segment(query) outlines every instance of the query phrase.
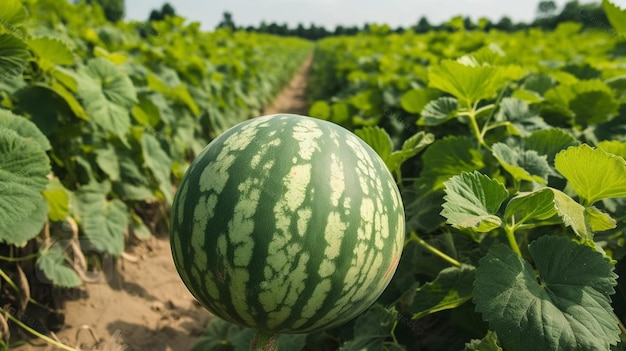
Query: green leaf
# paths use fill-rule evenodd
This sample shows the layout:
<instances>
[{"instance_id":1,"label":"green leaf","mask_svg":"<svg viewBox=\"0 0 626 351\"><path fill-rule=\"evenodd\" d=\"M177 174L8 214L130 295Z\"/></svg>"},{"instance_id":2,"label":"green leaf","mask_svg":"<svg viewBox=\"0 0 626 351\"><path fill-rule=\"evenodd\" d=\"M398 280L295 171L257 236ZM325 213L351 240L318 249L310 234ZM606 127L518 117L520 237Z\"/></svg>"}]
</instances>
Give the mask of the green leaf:
<instances>
[{"instance_id":1,"label":"green leaf","mask_svg":"<svg viewBox=\"0 0 626 351\"><path fill-rule=\"evenodd\" d=\"M460 267L451 267L441 270L434 280L423 285L416 289L411 308L413 314L412 319L417 320L427 315L440 311L455 308L472 299L472 286L475 276L475 268L471 266L464 266Z\"/></svg>"},{"instance_id":2,"label":"green leaf","mask_svg":"<svg viewBox=\"0 0 626 351\"><path fill-rule=\"evenodd\" d=\"M432 185L432 189L437 189L442 187L443 183L452 177L466 171L471 171L483 168L484 164L482 155L475 147L474 141L468 137L446 136L445 138L437 140L427 148L422 156L424 167L421 174L422 181Z\"/></svg>"},{"instance_id":3,"label":"green leaf","mask_svg":"<svg viewBox=\"0 0 626 351\"><path fill-rule=\"evenodd\" d=\"M139 124L144 126L155 127L161 122L161 113L159 109L153 101L148 97L144 96L140 96L138 104L133 106L132 111L132 115Z\"/></svg>"},{"instance_id":4,"label":"green leaf","mask_svg":"<svg viewBox=\"0 0 626 351\"><path fill-rule=\"evenodd\" d=\"M620 156L626 159L626 142L624 141L612 140L608 141L602 141L597 144L597 147L607 152L615 155Z\"/></svg>"},{"instance_id":5,"label":"green leaf","mask_svg":"<svg viewBox=\"0 0 626 351\"><path fill-rule=\"evenodd\" d=\"M354 338L342 346L339 350L344 351L379 350L384 350L383 346L387 338L389 338L394 327L397 317L397 312L392 309L386 309L379 304L375 304L356 319L354 327Z\"/></svg>"},{"instance_id":6,"label":"green leaf","mask_svg":"<svg viewBox=\"0 0 626 351\"><path fill-rule=\"evenodd\" d=\"M163 194L167 203L172 203L173 199L172 181L170 177L171 176L172 160L162 148L158 140L151 134L144 132L141 139L143 158L146 165L156 179L160 190Z\"/></svg>"},{"instance_id":7,"label":"green leaf","mask_svg":"<svg viewBox=\"0 0 626 351\"><path fill-rule=\"evenodd\" d=\"M599 210L599 209L594 206L585 208L585 217L591 228L595 232L604 231L616 228L616 221L608 214Z\"/></svg>"},{"instance_id":8,"label":"green leaf","mask_svg":"<svg viewBox=\"0 0 626 351\"><path fill-rule=\"evenodd\" d=\"M532 111L527 103L519 99L515 98L506 97L502 99L496 118L497 121L507 121L511 123L514 129L515 134L524 136L528 135L534 131L549 128L551 127L534 111Z\"/></svg>"},{"instance_id":9,"label":"green leaf","mask_svg":"<svg viewBox=\"0 0 626 351\"><path fill-rule=\"evenodd\" d=\"M505 170L513 176L517 180L534 181L542 184L546 184L547 178L552 172L546 156L539 155L535 150L522 150L518 147L512 148L503 143L497 143L492 146L493 154Z\"/></svg>"},{"instance_id":10,"label":"green leaf","mask_svg":"<svg viewBox=\"0 0 626 351\"><path fill-rule=\"evenodd\" d=\"M236 339L242 334L243 328L225 321L215 316L208 325L202 337L197 340L190 349L189 351L219 351L232 350L232 345L230 340Z\"/></svg>"},{"instance_id":11,"label":"green leaf","mask_svg":"<svg viewBox=\"0 0 626 351\"><path fill-rule=\"evenodd\" d=\"M29 38L27 42L31 50L41 59L51 63L50 69L54 65L70 65L74 64L74 56L70 48L62 41L58 39L50 37Z\"/></svg>"},{"instance_id":12,"label":"green leaf","mask_svg":"<svg viewBox=\"0 0 626 351\"><path fill-rule=\"evenodd\" d=\"M148 88L154 91L161 93L165 96L182 104L188 107L191 112L196 116L200 114L200 110L199 108L189 93L186 84L183 83L177 80L173 82L169 81L169 85L164 82L157 76L153 74L148 74L147 81Z\"/></svg>"},{"instance_id":13,"label":"green leaf","mask_svg":"<svg viewBox=\"0 0 626 351\"><path fill-rule=\"evenodd\" d=\"M331 113L331 109L328 103L320 100L313 103L309 109L308 114L309 116L317 118L324 120L330 120Z\"/></svg>"},{"instance_id":14,"label":"green leaf","mask_svg":"<svg viewBox=\"0 0 626 351\"><path fill-rule=\"evenodd\" d=\"M528 222L532 220L537 221L541 221L549 219L557 214L554 201L554 193L548 188L544 188L531 192L526 192L520 193L511 199L507 204L504 217L510 225L520 225Z\"/></svg>"},{"instance_id":15,"label":"green leaf","mask_svg":"<svg viewBox=\"0 0 626 351\"><path fill-rule=\"evenodd\" d=\"M546 155L549 163L553 163L555 155L559 152L571 146L575 146L579 144L579 141L565 130L557 128L549 128L535 131L530 135L523 138L523 145L526 150L534 150L540 155Z\"/></svg>"},{"instance_id":16,"label":"green leaf","mask_svg":"<svg viewBox=\"0 0 626 351\"><path fill-rule=\"evenodd\" d=\"M102 58L96 58L88 61L87 66L80 69L80 75L78 76L79 90L78 94L81 98L85 106L85 108L92 121L107 131L117 135L120 139L125 140L125 136L130 126L130 121L129 112L137 100L135 89L129 77L107 60Z\"/></svg>"},{"instance_id":17,"label":"green leaf","mask_svg":"<svg viewBox=\"0 0 626 351\"><path fill-rule=\"evenodd\" d=\"M40 255L37 259L36 264L38 268L42 270L46 277L51 280L53 284L60 287L69 288L80 286L82 282L76 272L65 263L65 259L64 248L59 245L53 245L52 247L48 248L43 247L39 252Z\"/></svg>"},{"instance_id":18,"label":"green leaf","mask_svg":"<svg viewBox=\"0 0 626 351\"><path fill-rule=\"evenodd\" d=\"M465 349L462 351L502 351L502 348L498 344L498 340L496 335L493 331L488 331L486 335L483 339L477 340L479 339L474 339L469 342L465 344Z\"/></svg>"},{"instance_id":19,"label":"green leaf","mask_svg":"<svg viewBox=\"0 0 626 351\"><path fill-rule=\"evenodd\" d=\"M437 98L439 94L436 90L427 88L420 89L413 89L408 91L402 95L400 103L402 108L407 112L414 114L419 114L430 101Z\"/></svg>"},{"instance_id":20,"label":"green leaf","mask_svg":"<svg viewBox=\"0 0 626 351\"><path fill-rule=\"evenodd\" d=\"M498 90L503 87L507 81L520 79L524 73L522 69L516 66L493 66L485 64L481 65L469 59L455 61L451 60L442 60L439 64L431 65L428 77L430 87L436 88L453 95L459 100L464 108L470 108L472 105L480 100L493 97Z\"/></svg>"},{"instance_id":21,"label":"green leaf","mask_svg":"<svg viewBox=\"0 0 626 351\"><path fill-rule=\"evenodd\" d=\"M70 213L70 203L69 192L61 183L57 178L55 178L49 182L45 190L43 191L43 195L47 202L48 209L47 213L48 217L51 221L63 221Z\"/></svg>"},{"instance_id":22,"label":"green leaf","mask_svg":"<svg viewBox=\"0 0 626 351\"><path fill-rule=\"evenodd\" d=\"M108 176L110 180L115 182L120 180L120 168L118 154L115 148L111 144L107 144L105 148L99 148L94 151L96 158L96 163L101 170Z\"/></svg>"},{"instance_id":23,"label":"green leaf","mask_svg":"<svg viewBox=\"0 0 626 351\"><path fill-rule=\"evenodd\" d=\"M46 204L42 197L41 193L45 188L48 182L47 176L50 171L49 158L39 144L32 139L23 137L13 130L0 126L0 191L2 195L0 203L0 240L14 244L21 243L35 236L41 228L45 219ZM34 227L29 227L30 231L16 233L8 229L23 225L26 221L32 221ZM40 216L43 210L44 216Z\"/></svg>"},{"instance_id":24,"label":"green leaf","mask_svg":"<svg viewBox=\"0 0 626 351\"><path fill-rule=\"evenodd\" d=\"M417 133L408 139L404 141L403 145L401 150L392 152L389 161L388 166L391 172L393 172L401 167L404 162L418 154L422 150L429 145L434 142L434 135L430 133L426 133L422 131Z\"/></svg>"},{"instance_id":25,"label":"green leaf","mask_svg":"<svg viewBox=\"0 0 626 351\"><path fill-rule=\"evenodd\" d=\"M26 9L19 0L3 0L2 8L2 12L0 12L0 24L5 27L10 27L18 25L26 19L28 15Z\"/></svg>"},{"instance_id":26,"label":"green leaf","mask_svg":"<svg viewBox=\"0 0 626 351\"><path fill-rule=\"evenodd\" d=\"M2 126L11 129L16 132L19 136L30 139L36 142L43 150L47 151L52 148L48 139L39 129L36 125L24 117L16 115L9 111L4 110L0 110L0 126Z\"/></svg>"},{"instance_id":27,"label":"green leaf","mask_svg":"<svg viewBox=\"0 0 626 351\"><path fill-rule=\"evenodd\" d=\"M86 236L97 250L116 256L120 256L124 248L124 235L128 222L127 206L121 201L116 199L109 201L106 198L106 192L94 185L82 186L74 195L76 204L75 209L79 225Z\"/></svg>"},{"instance_id":28,"label":"green leaf","mask_svg":"<svg viewBox=\"0 0 626 351\"><path fill-rule=\"evenodd\" d=\"M626 159L606 152L601 149L595 149L585 144L579 146L571 147L558 153L555 158L555 167L569 182L569 183L583 201L583 205L590 205L599 200L604 199L620 197L626 197Z\"/></svg>"},{"instance_id":29,"label":"green leaf","mask_svg":"<svg viewBox=\"0 0 626 351\"><path fill-rule=\"evenodd\" d=\"M441 215L447 219L447 222L457 228L469 228L477 232L488 232L501 226L501 219L496 215L503 201L510 195L502 183L476 171L472 173L464 172L459 175L453 177L444 183L446 194L444 198L445 201Z\"/></svg>"},{"instance_id":30,"label":"green leaf","mask_svg":"<svg viewBox=\"0 0 626 351\"><path fill-rule=\"evenodd\" d=\"M0 34L0 77L3 77L2 81L7 78L19 76L26 66L27 60L30 56L27 45L19 38L13 34L9 33Z\"/></svg>"},{"instance_id":31,"label":"green leaf","mask_svg":"<svg viewBox=\"0 0 626 351\"><path fill-rule=\"evenodd\" d=\"M389 162L392 150L393 150L393 144L391 139L388 133L383 129L377 126L371 127L365 127L361 129L356 130L355 133L358 136L375 150L388 167L389 169Z\"/></svg>"},{"instance_id":32,"label":"green leaf","mask_svg":"<svg viewBox=\"0 0 626 351\"><path fill-rule=\"evenodd\" d=\"M347 103L339 102L334 102L331 107L332 115L332 121L335 123L344 123L349 121L350 119L350 113L349 106Z\"/></svg>"},{"instance_id":33,"label":"green leaf","mask_svg":"<svg viewBox=\"0 0 626 351\"><path fill-rule=\"evenodd\" d=\"M17 220L10 224L4 227L0 226L0 230L3 234L0 234L0 239L9 244L13 244L18 246L22 246L26 244L28 240L35 238L41 231L47 219L47 215L48 209L47 204L43 197L41 197L32 204L35 208L24 218Z\"/></svg>"},{"instance_id":34,"label":"green leaf","mask_svg":"<svg viewBox=\"0 0 626 351\"><path fill-rule=\"evenodd\" d=\"M549 102L568 111L571 111L574 123L581 126L586 126L590 124L596 124L607 120L614 116L618 111L619 103L615 98L612 90L607 84L597 79L579 81L569 84L562 84L545 92L545 99Z\"/></svg>"},{"instance_id":35,"label":"green leaf","mask_svg":"<svg viewBox=\"0 0 626 351\"><path fill-rule=\"evenodd\" d=\"M128 152L120 152L118 149L118 154L120 174L120 180L113 183L113 189L123 200L147 201L154 200L157 198L149 186L149 181L145 174L145 170L139 166L140 163Z\"/></svg>"},{"instance_id":36,"label":"green leaf","mask_svg":"<svg viewBox=\"0 0 626 351\"><path fill-rule=\"evenodd\" d=\"M440 97L427 103L421 112L420 118L418 121L418 125L436 126L443 123L458 116L458 100L451 97Z\"/></svg>"},{"instance_id":37,"label":"green leaf","mask_svg":"<svg viewBox=\"0 0 626 351\"><path fill-rule=\"evenodd\" d=\"M152 234L150 230L144 223L142 219L136 213L130 212L130 225L134 235L141 240L145 240L151 238Z\"/></svg>"},{"instance_id":38,"label":"green leaf","mask_svg":"<svg viewBox=\"0 0 626 351\"><path fill-rule=\"evenodd\" d=\"M620 332L610 304L610 296L615 292L616 276L609 260L593 249L585 245L579 245L564 237L545 235L529 244L529 251L536 267L536 272L528 262L514 253L509 247L499 244L491 248L486 256L480 259L473 290L476 309L496 332L504 350L607 350L618 341Z\"/></svg>"},{"instance_id":39,"label":"green leaf","mask_svg":"<svg viewBox=\"0 0 626 351\"><path fill-rule=\"evenodd\" d=\"M554 202L557 213L561 218L564 224L571 227L577 235L589 241L593 239L593 234L589 225L585 217L585 207L581 205L566 194L556 189L548 188L554 193Z\"/></svg>"},{"instance_id":40,"label":"green leaf","mask_svg":"<svg viewBox=\"0 0 626 351\"><path fill-rule=\"evenodd\" d=\"M603 0L602 3L605 12L608 19L611 24L619 34L626 37L626 10L622 9L611 2L607 0Z\"/></svg>"}]
</instances>

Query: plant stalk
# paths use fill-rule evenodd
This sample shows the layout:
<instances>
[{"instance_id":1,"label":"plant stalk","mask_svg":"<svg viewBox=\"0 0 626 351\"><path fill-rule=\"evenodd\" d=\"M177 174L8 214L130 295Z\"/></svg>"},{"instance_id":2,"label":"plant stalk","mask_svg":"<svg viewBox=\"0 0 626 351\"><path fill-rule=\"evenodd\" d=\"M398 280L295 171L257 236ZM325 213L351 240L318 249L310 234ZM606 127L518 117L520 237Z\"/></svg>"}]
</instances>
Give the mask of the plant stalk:
<instances>
[{"instance_id":1,"label":"plant stalk","mask_svg":"<svg viewBox=\"0 0 626 351\"><path fill-rule=\"evenodd\" d=\"M277 351L277 347L276 343L277 339L277 335L273 333L266 331L261 330L257 330L257 332L251 343L251 351Z\"/></svg>"},{"instance_id":2,"label":"plant stalk","mask_svg":"<svg viewBox=\"0 0 626 351\"><path fill-rule=\"evenodd\" d=\"M48 337L36 331L25 324L20 320L12 315L2 308L0 306L0 312L4 313L7 318L17 324L18 326L37 337L45 341L54 346L67 351L80 351L76 349L59 342Z\"/></svg>"},{"instance_id":3,"label":"plant stalk","mask_svg":"<svg viewBox=\"0 0 626 351\"><path fill-rule=\"evenodd\" d=\"M517 242L514 234L515 228L508 225L505 225L504 227L507 237L507 238L512 249L518 256L518 257L522 257L522 254Z\"/></svg>"},{"instance_id":4,"label":"plant stalk","mask_svg":"<svg viewBox=\"0 0 626 351\"><path fill-rule=\"evenodd\" d=\"M411 232L409 240L416 241L420 245L425 248L432 253L438 256L444 260L455 266L460 268L463 265L459 261L449 256L433 246L429 244L418 236L415 232Z\"/></svg>"}]
</instances>

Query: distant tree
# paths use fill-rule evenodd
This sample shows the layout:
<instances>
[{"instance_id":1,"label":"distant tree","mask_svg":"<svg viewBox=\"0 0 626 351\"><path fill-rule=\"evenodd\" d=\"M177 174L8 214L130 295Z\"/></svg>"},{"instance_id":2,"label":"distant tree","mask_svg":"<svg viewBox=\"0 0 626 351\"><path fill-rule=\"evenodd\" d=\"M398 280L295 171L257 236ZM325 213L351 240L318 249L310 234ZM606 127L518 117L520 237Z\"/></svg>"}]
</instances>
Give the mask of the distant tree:
<instances>
[{"instance_id":1,"label":"distant tree","mask_svg":"<svg viewBox=\"0 0 626 351\"><path fill-rule=\"evenodd\" d=\"M125 15L125 7L124 0L87 0L87 3L90 4L96 3L103 9L106 19L111 22L116 22L122 19Z\"/></svg>"},{"instance_id":2,"label":"distant tree","mask_svg":"<svg viewBox=\"0 0 626 351\"><path fill-rule=\"evenodd\" d=\"M414 31L417 33L425 33L432 29L432 27L426 17L422 16L415 27L414 26Z\"/></svg>"},{"instance_id":3,"label":"distant tree","mask_svg":"<svg viewBox=\"0 0 626 351\"><path fill-rule=\"evenodd\" d=\"M550 0L544 0L539 2L537 10L537 17L541 18L545 18L550 17L554 15L557 8L557 7L554 1Z\"/></svg>"},{"instance_id":4,"label":"distant tree","mask_svg":"<svg viewBox=\"0 0 626 351\"><path fill-rule=\"evenodd\" d=\"M495 28L502 31L506 31L510 32L514 30L514 25L512 21L509 17L505 16L504 15L493 27Z\"/></svg>"},{"instance_id":5,"label":"distant tree","mask_svg":"<svg viewBox=\"0 0 626 351\"><path fill-rule=\"evenodd\" d=\"M217 26L217 28L229 28L235 31L236 27L236 26L233 20L232 15L230 12L223 12L223 17L221 21Z\"/></svg>"},{"instance_id":6,"label":"distant tree","mask_svg":"<svg viewBox=\"0 0 626 351\"><path fill-rule=\"evenodd\" d=\"M177 15L175 10L173 6L168 3L164 3L166 4L163 4L160 10L154 9L151 12L149 17L149 21L159 21L163 20L168 16L175 16Z\"/></svg>"}]
</instances>

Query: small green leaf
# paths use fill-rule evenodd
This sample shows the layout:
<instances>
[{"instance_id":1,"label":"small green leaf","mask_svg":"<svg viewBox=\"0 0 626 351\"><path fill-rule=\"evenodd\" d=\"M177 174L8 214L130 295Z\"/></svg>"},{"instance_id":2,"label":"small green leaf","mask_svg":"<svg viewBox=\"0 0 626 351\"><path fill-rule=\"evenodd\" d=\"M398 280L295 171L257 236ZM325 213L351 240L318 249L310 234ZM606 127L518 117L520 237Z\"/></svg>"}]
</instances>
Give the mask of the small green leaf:
<instances>
[{"instance_id":1,"label":"small green leaf","mask_svg":"<svg viewBox=\"0 0 626 351\"><path fill-rule=\"evenodd\" d=\"M36 142L43 150L47 151L52 148L48 139L39 129L36 125L27 119L21 116L13 114L12 112L4 110L0 110L0 126L8 128L14 131L22 137L30 139Z\"/></svg>"},{"instance_id":2,"label":"small green leaf","mask_svg":"<svg viewBox=\"0 0 626 351\"><path fill-rule=\"evenodd\" d=\"M139 103L133 106L132 110L132 114L135 119L140 125L152 127L156 127L161 121L161 112L154 102L147 96L139 96Z\"/></svg>"},{"instance_id":3,"label":"small green leaf","mask_svg":"<svg viewBox=\"0 0 626 351\"><path fill-rule=\"evenodd\" d=\"M317 118L324 120L329 120L331 115L331 109L329 105L326 101L321 101L321 100L313 103L309 109L308 114L309 116Z\"/></svg>"},{"instance_id":4,"label":"small green leaf","mask_svg":"<svg viewBox=\"0 0 626 351\"><path fill-rule=\"evenodd\" d=\"M478 232L487 232L499 227L502 221L496 214L504 200L506 200L509 194L503 184L477 171L471 173L464 172L459 175L453 177L444 183L446 194L444 198L445 201L441 215L446 218L448 223L458 228L469 228Z\"/></svg>"},{"instance_id":5,"label":"small green leaf","mask_svg":"<svg viewBox=\"0 0 626 351\"><path fill-rule=\"evenodd\" d=\"M457 117L458 109L458 100L451 97L440 97L427 103L421 112L421 116L418 121L418 125L435 126L444 123L449 120Z\"/></svg>"},{"instance_id":6,"label":"small green leaf","mask_svg":"<svg viewBox=\"0 0 626 351\"><path fill-rule=\"evenodd\" d=\"M46 277L52 281L54 285L61 287L70 288L79 286L83 283L75 271L66 264L65 261L64 249L59 245L54 245L48 249L43 248L39 251L40 255L37 259L36 264L38 268L42 270Z\"/></svg>"},{"instance_id":7,"label":"small green leaf","mask_svg":"<svg viewBox=\"0 0 626 351\"><path fill-rule=\"evenodd\" d=\"M460 267L451 267L441 270L434 280L423 285L416 289L411 308L413 314L412 319L417 320L427 315L440 311L455 308L472 299L472 286L475 276L475 268L471 266L464 266Z\"/></svg>"},{"instance_id":8,"label":"small green leaf","mask_svg":"<svg viewBox=\"0 0 626 351\"><path fill-rule=\"evenodd\" d=\"M0 12L0 24L5 27L10 27L18 25L26 19L28 14L25 7L23 6L21 1L17 0L3 0L2 8L3 6L2 12Z\"/></svg>"},{"instance_id":9,"label":"small green leaf","mask_svg":"<svg viewBox=\"0 0 626 351\"><path fill-rule=\"evenodd\" d=\"M512 148L503 143L497 143L492 146L493 154L505 170L509 173L517 180L534 181L542 184L546 184L548 175L552 173L550 166L547 161L547 157L540 155L534 150L522 150L518 147Z\"/></svg>"},{"instance_id":10,"label":"small green leaf","mask_svg":"<svg viewBox=\"0 0 626 351\"><path fill-rule=\"evenodd\" d=\"M70 213L70 203L69 192L61 183L58 179L55 178L49 182L46 188L43 192L43 196L47 201L48 209L47 213L50 220L59 222L64 220Z\"/></svg>"},{"instance_id":11,"label":"small green leaf","mask_svg":"<svg viewBox=\"0 0 626 351\"><path fill-rule=\"evenodd\" d=\"M585 207L581 205L566 194L556 189L548 188L554 193L554 201L555 207L564 224L571 227L577 235L587 240L593 240L593 234L585 217Z\"/></svg>"},{"instance_id":12,"label":"small green leaf","mask_svg":"<svg viewBox=\"0 0 626 351\"><path fill-rule=\"evenodd\" d=\"M608 141L602 141L597 144L598 148L599 148L607 152L615 155L620 156L626 159L626 142L624 141L612 140Z\"/></svg>"},{"instance_id":13,"label":"small green leaf","mask_svg":"<svg viewBox=\"0 0 626 351\"><path fill-rule=\"evenodd\" d=\"M610 304L610 296L615 292L616 276L609 260L593 249L585 245L579 245L564 237L545 235L534 241L528 247L537 271L525 260L513 252L509 247L499 244L491 248L486 256L480 259L473 290L475 307L496 333L504 349L512 351L523 350L607 350L618 342L620 332Z\"/></svg>"},{"instance_id":14,"label":"small green leaf","mask_svg":"<svg viewBox=\"0 0 626 351\"><path fill-rule=\"evenodd\" d=\"M585 217L591 228L595 232L604 231L616 228L616 221L608 214L599 210L599 209L594 206L585 208Z\"/></svg>"},{"instance_id":15,"label":"small green leaf","mask_svg":"<svg viewBox=\"0 0 626 351\"><path fill-rule=\"evenodd\" d=\"M106 144L106 148L99 148L94 151L96 158L96 163L101 170L104 171L111 181L116 181L120 180L120 168L119 163L118 154L114 147L110 144Z\"/></svg>"},{"instance_id":16,"label":"small green leaf","mask_svg":"<svg viewBox=\"0 0 626 351\"><path fill-rule=\"evenodd\" d=\"M502 351L502 348L498 344L498 340L496 335L493 331L488 331L486 335L483 339L477 340L479 339L474 339L469 342L465 344L465 349L462 351Z\"/></svg>"},{"instance_id":17,"label":"small green leaf","mask_svg":"<svg viewBox=\"0 0 626 351\"><path fill-rule=\"evenodd\" d=\"M393 144L391 139L388 133L383 129L377 126L371 127L365 127L361 129L356 130L355 133L358 136L375 150L388 167L389 168L389 164L390 158L393 148Z\"/></svg>"},{"instance_id":18,"label":"small green leaf","mask_svg":"<svg viewBox=\"0 0 626 351\"><path fill-rule=\"evenodd\" d=\"M167 203L172 203L173 199L172 181L170 177L171 175L172 160L162 148L158 140L151 134L144 132L141 139L143 158L144 158L145 166L151 171L157 182L160 190L163 194Z\"/></svg>"},{"instance_id":19,"label":"small green leaf","mask_svg":"<svg viewBox=\"0 0 626 351\"><path fill-rule=\"evenodd\" d=\"M383 346L387 338L389 338L394 327L397 317L397 312L392 309L386 309L379 304L375 304L363 313L356 319L354 327L354 339L344 344L339 350L344 351L379 350L384 350Z\"/></svg>"},{"instance_id":20,"label":"small green leaf","mask_svg":"<svg viewBox=\"0 0 626 351\"><path fill-rule=\"evenodd\" d=\"M215 316L208 325L204 333L192 346L188 351L223 351L226 349L232 349L231 339L236 338L242 333L243 328L225 321Z\"/></svg>"},{"instance_id":21,"label":"small green leaf","mask_svg":"<svg viewBox=\"0 0 626 351\"><path fill-rule=\"evenodd\" d=\"M555 167L569 182L572 187L584 202L583 204L590 205L599 200L604 199L620 197L626 197L626 159L606 152L601 149L595 149L585 144L575 147L571 147L557 154L555 158Z\"/></svg>"},{"instance_id":22,"label":"small green leaf","mask_svg":"<svg viewBox=\"0 0 626 351\"><path fill-rule=\"evenodd\" d=\"M528 135L534 131L549 128L551 127L534 111L532 111L527 103L519 99L507 97L501 100L500 109L496 115L496 120L510 122L514 128L516 134L524 136Z\"/></svg>"},{"instance_id":23,"label":"small green leaf","mask_svg":"<svg viewBox=\"0 0 626 351\"><path fill-rule=\"evenodd\" d=\"M422 156L424 167L421 174L422 181L432 185L432 189L437 189L442 187L443 183L452 177L466 171L471 171L483 168L484 164L482 155L479 151L475 149L475 144L473 140L467 137L447 136L445 138L437 140L427 148Z\"/></svg>"},{"instance_id":24,"label":"small green leaf","mask_svg":"<svg viewBox=\"0 0 626 351\"><path fill-rule=\"evenodd\" d=\"M144 223L142 219L136 213L130 212L130 219L131 219L130 223L133 233L137 238L141 240L145 240L151 238L152 234L150 230Z\"/></svg>"},{"instance_id":25,"label":"small green leaf","mask_svg":"<svg viewBox=\"0 0 626 351\"><path fill-rule=\"evenodd\" d=\"M439 94L436 90L427 88L420 89L413 89L408 91L402 95L401 100L401 107L407 112L414 114L419 114L430 101L437 98Z\"/></svg>"},{"instance_id":26,"label":"small green leaf","mask_svg":"<svg viewBox=\"0 0 626 351\"><path fill-rule=\"evenodd\" d=\"M603 0L602 4L607 17L609 21L616 31L623 36L626 36L626 10L619 7L607 0Z\"/></svg>"},{"instance_id":27,"label":"small green leaf","mask_svg":"<svg viewBox=\"0 0 626 351\"><path fill-rule=\"evenodd\" d=\"M336 102L331 105L332 116L332 121L335 123L339 123L337 124L348 122L350 119L350 113L349 106L347 103L340 102Z\"/></svg>"},{"instance_id":28,"label":"small green leaf","mask_svg":"<svg viewBox=\"0 0 626 351\"><path fill-rule=\"evenodd\" d=\"M520 193L511 199L506 206L505 215L505 219L512 225L520 225L528 222L532 220L539 221L546 220L556 215L557 213L554 202L554 193L548 188L543 188L535 191Z\"/></svg>"},{"instance_id":29,"label":"small green leaf","mask_svg":"<svg viewBox=\"0 0 626 351\"><path fill-rule=\"evenodd\" d=\"M575 146L579 144L579 141L565 130L558 128L549 128L535 131L530 135L523 138L523 145L526 150L534 150L540 155L546 155L549 163L553 163L555 155L562 150L563 150L570 146Z\"/></svg>"},{"instance_id":30,"label":"small green leaf","mask_svg":"<svg viewBox=\"0 0 626 351\"><path fill-rule=\"evenodd\" d=\"M391 172L393 172L401 167L404 162L413 157L434 141L434 135L422 131L417 133L408 139L404 141L403 145L401 150L392 152L388 165Z\"/></svg>"}]
</instances>

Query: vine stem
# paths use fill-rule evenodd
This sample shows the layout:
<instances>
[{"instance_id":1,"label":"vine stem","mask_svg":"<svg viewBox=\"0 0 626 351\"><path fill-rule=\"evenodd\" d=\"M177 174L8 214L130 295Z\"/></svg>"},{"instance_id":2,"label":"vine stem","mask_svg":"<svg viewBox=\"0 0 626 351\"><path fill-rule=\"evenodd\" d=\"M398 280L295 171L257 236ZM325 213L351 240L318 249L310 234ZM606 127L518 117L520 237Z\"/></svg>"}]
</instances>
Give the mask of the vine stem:
<instances>
[{"instance_id":1,"label":"vine stem","mask_svg":"<svg viewBox=\"0 0 626 351\"><path fill-rule=\"evenodd\" d=\"M261 330L257 330L257 332L251 343L251 351L277 351L277 347L276 343L277 335L273 333L266 331Z\"/></svg>"},{"instance_id":2,"label":"vine stem","mask_svg":"<svg viewBox=\"0 0 626 351\"><path fill-rule=\"evenodd\" d=\"M518 245L514 234L515 228L511 226L507 225L506 224L504 228L507 236L507 238L512 249L519 257L523 257L520 249Z\"/></svg>"},{"instance_id":3,"label":"vine stem","mask_svg":"<svg viewBox=\"0 0 626 351\"><path fill-rule=\"evenodd\" d=\"M414 231L411 231L409 241L416 241L420 245L425 248L432 253L438 256L444 260L455 266L460 268L463 265L459 261L449 256L433 246L429 244L418 236Z\"/></svg>"},{"instance_id":4,"label":"vine stem","mask_svg":"<svg viewBox=\"0 0 626 351\"><path fill-rule=\"evenodd\" d=\"M37 337L45 341L54 346L64 350L71 351L79 351L79 350L66 345L50 338L36 331L25 324L20 320L9 313L4 309L0 307L0 311L12 321L18 325L18 326Z\"/></svg>"}]
</instances>

